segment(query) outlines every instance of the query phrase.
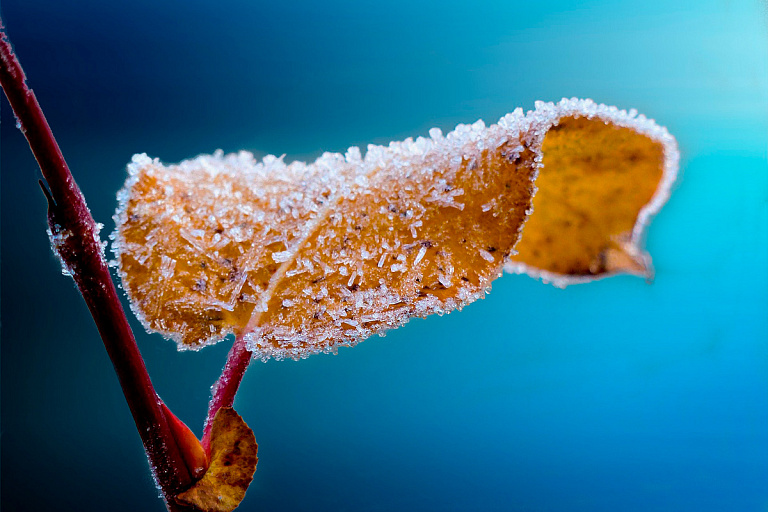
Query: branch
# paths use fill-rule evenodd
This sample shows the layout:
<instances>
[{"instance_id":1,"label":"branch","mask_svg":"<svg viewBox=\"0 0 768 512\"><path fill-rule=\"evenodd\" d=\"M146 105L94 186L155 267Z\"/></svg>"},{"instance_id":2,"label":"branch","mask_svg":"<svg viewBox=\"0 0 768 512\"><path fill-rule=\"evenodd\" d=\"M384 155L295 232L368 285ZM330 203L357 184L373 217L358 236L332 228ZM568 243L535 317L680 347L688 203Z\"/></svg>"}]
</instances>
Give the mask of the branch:
<instances>
[{"instance_id":1,"label":"branch","mask_svg":"<svg viewBox=\"0 0 768 512\"><path fill-rule=\"evenodd\" d=\"M0 83L51 191L44 190L49 204L48 219L51 241L65 268L70 271L93 317L118 377L152 467L170 510L180 510L172 499L192 484L192 478L151 381L121 305L106 263L96 224L88 209L83 196L70 172L34 94L26 85L26 77L13 51L0 19Z\"/></svg>"}]
</instances>

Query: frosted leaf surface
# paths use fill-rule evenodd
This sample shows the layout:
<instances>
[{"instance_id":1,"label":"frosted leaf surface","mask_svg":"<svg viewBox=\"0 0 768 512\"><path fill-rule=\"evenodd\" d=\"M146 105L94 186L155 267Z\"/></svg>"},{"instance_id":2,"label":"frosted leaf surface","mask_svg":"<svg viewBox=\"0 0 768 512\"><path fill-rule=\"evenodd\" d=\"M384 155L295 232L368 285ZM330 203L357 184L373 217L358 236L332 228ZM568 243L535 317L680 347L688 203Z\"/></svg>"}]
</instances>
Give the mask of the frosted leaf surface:
<instances>
[{"instance_id":1,"label":"frosted leaf surface","mask_svg":"<svg viewBox=\"0 0 768 512\"><path fill-rule=\"evenodd\" d=\"M129 167L130 178L121 193L114 246L124 287L136 312L148 328L175 339L181 349L196 348L219 340L230 333L243 334L257 358L303 357L311 353L333 351L337 345L351 345L375 333L401 325L411 317L456 309L480 297L501 272L503 261L512 252L529 209L537 167L536 154L522 146L521 132L526 120L519 110L506 126L462 125L446 136L433 129L430 137L391 143L388 147L369 146L364 158L353 148L346 155L326 154L312 164L289 164L271 156L258 163L249 153L203 156L168 167L144 155L136 155ZM496 207L493 213L482 207L491 201ZM493 250L497 258L482 255Z\"/></svg>"},{"instance_id":2,"label":"frosted leaf surface","mask_svg":"<svg viewBox=\"0 0 768 512\"><path fill-rule=\"evenodd\" d=\"M173 338L181 349L197 348L217 341L230 333L243 336L256 358L301 358L317 352L330 352L405 323L410 317L449 312L484 296L503 269L529 273L553 280L565 277L526 257L514 259L524 220L533 210L546 219L549 200L540 207L532 199L536 177L543 160L547 172L546 134L563 122L553 133L567 133L572 122L588 136L594 126L619 127L650 141L644 159L662 170L648 178L658 185L632 213L625 255L639 249L638 238L647 220L665 201L678 162L674 138L650 120L585 100L564 100L557 105L540 103L527 116L519 109L488 128L481 122L459 126L445 137L439 129L429 130L430 137L368 147L365 157L357 147L343 155L326 153L313 164L286 163L272 155L257 163L249 152L227 155L220 152L167 166L144 155L136 155L129 167L130 176L120 195L114 246L123 283L135 311L147 328ZM578 136L555 151L555 156L581 151L595 140ZM557 223L545 222L530 238L535 249L545 237L556 237ZM588 221L566 235L575 240L593 229ZM617 155L617 166L637 160L631 152ZM573 163L560 157L550 160L550 170ZM586 277L579 273L566 277L575 281ZM611 231L606 237L623 244ZM578 224L578 212L567 221Z\"/></svg>"}]
</instances>

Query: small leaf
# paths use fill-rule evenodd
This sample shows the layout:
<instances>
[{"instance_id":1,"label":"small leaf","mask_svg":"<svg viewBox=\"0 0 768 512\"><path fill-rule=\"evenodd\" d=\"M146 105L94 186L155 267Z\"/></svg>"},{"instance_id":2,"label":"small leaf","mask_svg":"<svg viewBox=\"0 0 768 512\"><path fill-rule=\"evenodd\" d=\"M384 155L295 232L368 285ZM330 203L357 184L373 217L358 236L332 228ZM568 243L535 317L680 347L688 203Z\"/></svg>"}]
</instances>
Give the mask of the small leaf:
<instances>
[{"instance_id":1,"label":"small leaf","mask_svg":"<svg viewBox=\"0 0 768 512\"><path fill-rule=\"evenodd\" d=\"M191 488L180 494L176 498L179 503L203 512L229 512L235 509L242 500L253 478L257 463L257 444L253 433L241 417L231 407L220 408L214 418L211 434L210 465L204 475Z\"/></svg>"},{"instance_id":2,"label":"small leaf","mask_svg":"<svg viewBox=\"0 0 768 512\"><path fill-rule=\"evenodd\" d=\"M516 247L518 254L511 257L507 270L539 276L560 286L620 273L629 273L651 277L650 257L641 248L643 232L650 218L666 200L677 173L678 152L674 139L662 128L641 116L609 107L586 104L578 100L537 106L538 132L545 133L541 147L543 165L536 183L538 190L533 201L533 213L526 223L521 241Z\"/></svg>"}]
</instances>

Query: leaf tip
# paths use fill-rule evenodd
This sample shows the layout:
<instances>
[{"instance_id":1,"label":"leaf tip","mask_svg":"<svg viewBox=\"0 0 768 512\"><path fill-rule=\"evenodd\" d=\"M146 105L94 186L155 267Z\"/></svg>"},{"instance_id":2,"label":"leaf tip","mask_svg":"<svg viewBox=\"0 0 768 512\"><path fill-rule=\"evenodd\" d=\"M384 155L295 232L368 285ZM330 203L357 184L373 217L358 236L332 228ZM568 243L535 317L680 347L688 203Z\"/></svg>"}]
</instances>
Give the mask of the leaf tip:
<instances>
[{"instance_id":1,"label":"leaf tip","mask_svg":"<svg viewBox=\"0 0 768 512\"><path fill-rule=\"evenodd\" d=\"M650 257L647 253L628 243L623 243L606 249L603 254L603 269L599 269L608 274L625 273L639 276L651 280L653 276L653 270Z\"/></svg>"}]
</instances>

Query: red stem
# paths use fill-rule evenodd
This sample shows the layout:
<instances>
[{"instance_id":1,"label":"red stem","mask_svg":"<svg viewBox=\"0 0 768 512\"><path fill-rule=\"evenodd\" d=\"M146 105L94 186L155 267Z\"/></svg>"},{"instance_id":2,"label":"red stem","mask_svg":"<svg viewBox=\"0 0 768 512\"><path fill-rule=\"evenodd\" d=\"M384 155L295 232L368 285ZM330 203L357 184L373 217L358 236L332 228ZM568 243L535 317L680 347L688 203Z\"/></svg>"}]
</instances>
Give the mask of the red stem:
<instances>
[{"instance_id":1,"label":"red stem","mask_svg":"<svg viewBox=\"0 0 768 512\"><path fill-rule=\"evenodd\" d=\"M0 82L50 189L50 193L44 190L49 202L49 226L56 241L55 248L72 275L93 317L118 377L149 459L170 510L179 510L173 502L174 496L191 485L192 480L166 419L121 305L104 257L95 222L88 209L83 196L71 174L33 92L26 86L26 78L7 37L0 19Z\"/></svg>"},{"instance_id":2,"label":"red stem","mask_svg":"<svg viewBox=\"0 0 768 512\"><path fill-rule=\"evenodd\" d=\"M209 403L208 413L204 426L202 445L206 453L210 453L210 438L213 419L221 407L231 407L245 372L252 358L252 353L247 348L243 336L238 335L228 354L227 361L221 375L212 388L212 397Z\"/></svg>"}]
</instances>

